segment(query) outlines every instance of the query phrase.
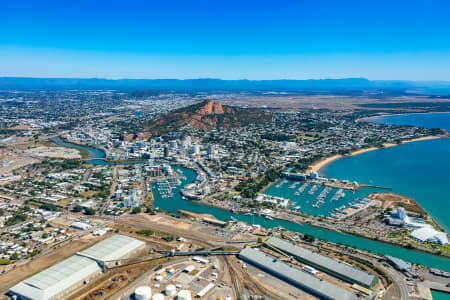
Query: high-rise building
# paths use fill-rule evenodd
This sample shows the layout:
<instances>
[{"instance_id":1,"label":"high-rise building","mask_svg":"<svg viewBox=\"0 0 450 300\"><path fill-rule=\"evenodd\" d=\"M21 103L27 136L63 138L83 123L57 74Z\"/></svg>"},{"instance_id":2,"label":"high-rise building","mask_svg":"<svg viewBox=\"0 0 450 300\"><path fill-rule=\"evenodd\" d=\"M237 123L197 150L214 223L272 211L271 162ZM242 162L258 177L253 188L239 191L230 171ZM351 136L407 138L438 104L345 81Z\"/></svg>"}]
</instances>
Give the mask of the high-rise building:
<instances>
[{"instance_id":1,"label":"high-rise building","mask_svg":"<svg viewBox=\"0 0 450 300\"><path fill-rule=\"evenodd\" d=\"M397 210L397 217L400 219L405 221L407 217L406 211L405 208L401 207L398 207Z\"/></svg>"},{"instance_id":2,"label":"high-rise building","mask_svg":"<svg viewBox=\"0 0 450 300\"><path fill-rule=\"evenodd\" d=\"M174 150L177 149L178 145L177 146L177 142L176 140L172 140L169 142L169 146L170 150Z\"/></svg>"},{"instance_id":3,"label":"high-rise building","mask_svg":"<svg viewBox=\"0 0 450 300\"><path fill-rule=\"evenodd\" d=\"M167 158L170 156L169 148L167 147L168 146L164 147L164 157Z\"/></svg>"},{"instance_id":4,"label":"high-rise building","mask_svg":"<svg viewBox=\"0 0 450 300\"><path fill-rule=\"evenodd\" d=\"M141 205L141 199L138 194L137 195L138 189L134 187L130 190L129 194L124 198L123 204L125 208L132 208L137 207Z\"/></svg>"},{"instance_id":5,"label":"high-rise building","mask_svg":"<svg viewBox=\"0 0 450 300\"><path fill-rule=\"evenodd\" d=\"M210 144L208 147L208 158L211 159L215 159L216 155L216 148L214 144Z\"/></svg>"},{"instance_id":6,"label":"high-rise building","mask_svg":"<svg viewBox=\"0 0 450 300\"><path fill-rule=\"evenodd\" d=\"M191 137L189 136L184 136L183 140L182 141L183 145L186 145L186 148L191 146Z\"/></svg>"},{"instance_id":7,"label":"high-rise building","mask_svg":"<svg viewBox=\"0 0 450 300\"><path fill-rule=\"evenodd\" d=\"M200 145L198 144L194 144L194 155L199 155L200 153Z\"/></svg>"}]
</instances>

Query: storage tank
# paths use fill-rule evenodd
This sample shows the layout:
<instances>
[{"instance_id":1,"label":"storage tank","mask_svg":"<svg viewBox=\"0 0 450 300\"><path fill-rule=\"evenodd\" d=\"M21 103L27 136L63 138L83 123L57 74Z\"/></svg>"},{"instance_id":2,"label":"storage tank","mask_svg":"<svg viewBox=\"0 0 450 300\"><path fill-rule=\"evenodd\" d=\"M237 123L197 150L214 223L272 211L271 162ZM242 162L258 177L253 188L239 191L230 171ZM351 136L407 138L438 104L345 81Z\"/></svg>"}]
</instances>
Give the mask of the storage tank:
<instances>
[{"instance_id":1,"label":"storage tank","mask_svg":"<svg viewBox=\"0 0 450 300\"><path fill-rule=\"evenodd\" d=\"M140 286L136 288L134 294L134 298L137 300L148 300L150 299L152 295L151 292L151 288L148 286Z\"/></svg>"},{"instance_id":2,"label":"storage tank","mask_svg":"<svg viewBox=\"0 0 450 300\"><path fill-rule=\"evenodd\" d=\"M165 294L168 296L174 296L176 293L176 287L173 285L168 285L165 290Z\"/></svg>"},{"instance_id":3,"label":"storage tank","mask_svg":"<svg viewBox=\"0 0 450 300\"><path fill-rule=\"evenodd\" d=\"M191 300L191 295L190 291L186 290L181 290L178 294L177 300Z\"/></svg>"},{"instance_id":4,"label":"storage tank","mask_svg":"<svg viewBox=\"0 0 450 300\"><path fill-rule=\"evenodd\" d=\"M153 295L151 299L154 300L164 300L164 295L163 295L159 293L154 295Z\"/></svg>"}]
</instances>

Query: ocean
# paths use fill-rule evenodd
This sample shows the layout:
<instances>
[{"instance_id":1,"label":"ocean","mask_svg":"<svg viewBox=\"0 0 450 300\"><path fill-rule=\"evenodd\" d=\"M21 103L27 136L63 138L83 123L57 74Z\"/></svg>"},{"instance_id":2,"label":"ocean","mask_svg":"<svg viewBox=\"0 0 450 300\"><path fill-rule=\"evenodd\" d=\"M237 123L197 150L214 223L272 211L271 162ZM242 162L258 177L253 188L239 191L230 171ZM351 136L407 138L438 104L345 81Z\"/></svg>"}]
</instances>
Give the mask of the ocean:
<instances>
[{"instance_id":1,"label":"ocean","mask_svg":"<svg viewBox=\"0 0 450 300\"><path fill-rule=\"evenodd\" d=\"M369 152L350 157L346 157L332 162L321 169L320 174L333 178L346 179L363 183L389 187L396 193L412 197L448 232L450 231L450 138L437 139L414 142ZM369 121L400 125L412 125L430 128L443 128L450 132L450 113L432 113L428 114L418 114L383 116Z\"/></svg>"}]
</instances>

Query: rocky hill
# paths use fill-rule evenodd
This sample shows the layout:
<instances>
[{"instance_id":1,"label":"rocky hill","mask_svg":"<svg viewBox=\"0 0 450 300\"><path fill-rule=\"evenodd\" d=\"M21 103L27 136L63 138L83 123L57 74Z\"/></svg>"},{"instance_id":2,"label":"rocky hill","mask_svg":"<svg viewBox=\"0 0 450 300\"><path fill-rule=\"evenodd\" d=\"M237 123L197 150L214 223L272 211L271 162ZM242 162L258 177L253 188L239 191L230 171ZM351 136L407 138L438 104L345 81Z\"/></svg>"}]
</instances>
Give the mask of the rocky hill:
<instances>
[{"instance_id":1,"label":"rocky hill","mask_svg":"<svg viewBox=\"0 0 450 300\"><path fill-rule=\"evenodd\" d=\"M151 120L144 130L152 135L162 135L171 131L176 131L187 125L202 130L207 130L213 128L229 128L245 126L251 124L261 124L271 120L270 113L260 109L254 108L244 108L228 106L212 101L205 101L200 103L185 107L179 109Z\"/></svg>"}]
</instances>

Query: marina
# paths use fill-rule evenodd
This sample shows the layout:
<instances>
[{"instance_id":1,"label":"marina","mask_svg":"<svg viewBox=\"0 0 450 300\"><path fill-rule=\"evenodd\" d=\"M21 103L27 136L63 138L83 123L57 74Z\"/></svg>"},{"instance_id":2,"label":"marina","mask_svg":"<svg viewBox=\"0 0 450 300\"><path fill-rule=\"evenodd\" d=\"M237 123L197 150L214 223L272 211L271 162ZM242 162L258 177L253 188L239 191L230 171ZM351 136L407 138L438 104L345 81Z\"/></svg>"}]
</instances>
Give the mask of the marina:
<instances>
[{"instance_id":1,"label":"marina","mask_svg":"<svg viewBox=\"0 0 450 300\"><path fill-rule=\"evenodd\" d=\"M308 192L308 194L313 195L319 188L319 186L314 184Z\"/></svg>"},{"instance_id":2,"label":"marina","mask_svg":"<svg viewBox=\"0 0 450 300\"><path fill-rule=\"evenodd\" d=\"M295 195L300 195L309 185L308 183L304 183L294 194Z\"/></svg>"},{"instance_id":3,"label":"marina","mask_svg":"<svg viewBox=\"0 0 450 300\"><path fill-rule=\"evenodd\" d=\"M343 189L339 189L334 195L331 199L331 201L337 201L341 198L345 197L345 193L344 193Z\"/></svg>"},{"instance_id":4,"label":"marina","mask_svg":"<svg viewBox=\"0 0 450 300\"><path fill-rule=\"evenodd\" d=\"M392 192L413 198L443 229L450 233L450 220L448 213L450 206L448 199L450 192L450 182L448 174L450 167L450 138L441 138L418 141L381 149L339 159L327 164L319 171L319 175L379 186L392 187ZM410 125L428 128L442 128L450 132L450 113L431 113L423 114L393 115L370 119L370 121L397 125Z\"/></svg>"},{"instance_id":5,"label":"marina","mask_svg":"<svg viewBox=\"0 0 450 300\"><path fill-rule=\"evenodd\" d=\"M192 170L183 168L177 166L173 166L174 169L181 169L185 175L187 179L182 181L182 185L177 187L173 191L173 197L166 199L161 198L158 192L155 190L155 206L167 211L174 213L179 209L200 213L213 214L218 220L229 220L232 215L235 220L244 221L253 224L257 224L266 228L272 228L277 226L281 226L286 229L312 235L317 238L346 245L364 250L369 250L374 253L385 254L398 257L407 261L441 269L441 270L450 271L450 259L426 253L395 246L375 241L362 238L352 235L333 231L304 224L298 224L286 221L275 219L271 220L267 218L248 213L247 215L239 213L235 214L229 211L209 206L203 205L197 202L182 200L181 195L177 192L185 185L193 182L197 176ZM342 206L345 200L345 206L359 198L363 199L365 195L376 190L369 188L364 188L354 193L356 194L351 193L339 201L333 201L332 204L341 203L334 207ZM286 184L282 189L289 191L293 195L294 191ZM281 189L277 189L274 184L272 190L280 191L280 197L282 194ZM303 196L309 196L306 192ZM323 210L325 206L317 210ZM305 209L303 204L301 210ZM326 204L331 203L328 200ZM288 197L292 199L295 197Z\"/></svg>"},{"instance_id":6,"label":"marina","mask_svg":"<svg viewBox=\"0 0 450 300\"><path fill-rule=\"evenodd\" d=\"M160 193L162 198L166 198L173 197L173 189L181 185L182 181L178 178L169 178L169 179L157 182L157 189L159 193Z\"/></svg>"},{"instance_id":7,"label":"marina","mask_svg":"<svg viewBox=\"0 0 450 300\"><path fill-rule=\"evenodd\" d=\"M295 189L300 182L297 181L293 183L289 186L289 188L294 189Z\"/></svg>"},{"instance_id":8,"label":"marina","mask_svg":"<svg viewBox=\"0 0 450 300\"><path fill-rule=\"evenodd\" d=\"M220 220L227 220L233 215L237 220L247 222L251 224L258 224L266 228L272 228L277 226L281 226L286 229L312 235L317 238L340 244L347 245L363 250L369 250L374 253L390 255L397 257L409 262L418 263L423 265L440 269L449 272L450 270L450 259L443 257L421 252L362 238L352 235L333 231L316 227L306 224L298 224L281 220L269 220L255 215L233 214L228 211L210 206L206 206L195 202L183 200L179 192L184 186L193 182L197 176L195 172L189 169L176 166L172 166L176 171L180 171L184 174L184 178L179 179L183 182L172 190L173 197L163 199L157 190L156 183L151 183L154 190L154 206L175 214L180 209L200 213L204 213L213 215ZM372 188L364 188L345 196L341 201L333 201L333 203L345 202L349 203L358 197L363 198L368 194L377 190ZM292 189L284 188L283 189L272 186L265 193L273 194L278 193L278 196L285 197L287 193L292 196L291 199L299 199L293 195ZM325 206L317 210L319 211L327 207L327 212L330 208ZM301 210L305 210L305 205L301 205ZM91 148L85 147L89 151ZM341 205L336 205L333 209ZM306 194L301 196L310 196Z\"/></svg>"},{"instance_id":9,"label":"marina","mask_svg":"<svg viewBox=\"0 0 450 300\"><path fill-rule=\"evenodd\" d=\"M265 191L265 194L272 196L280 197L291 200L290 209L311 215L323 217L329 217L339 219L331 214L337 215L335 209L345 205L347 209L351 203L358 204L356 200L365 198L369 194L373 192L378 192L381 190L374 188L362 188L356 191L344 191L344 189L304 182L295 190L288 187L293 183L284 184L279 188L272 186ZM276 185L278 185L284 180L280 180ZM309 189L308 192L303 192Z\"/></svg>"},{"instance_id":10,"label":"marina","mask_svg":"<svg viewBox=\"0 0 450 300\"><path fill-rule=\"evenodd\" d=\"M288 183L288 180L284 180L280 181L275 187L277 188L281 188L285 183Z\"/></svg>"}]
</instances>

